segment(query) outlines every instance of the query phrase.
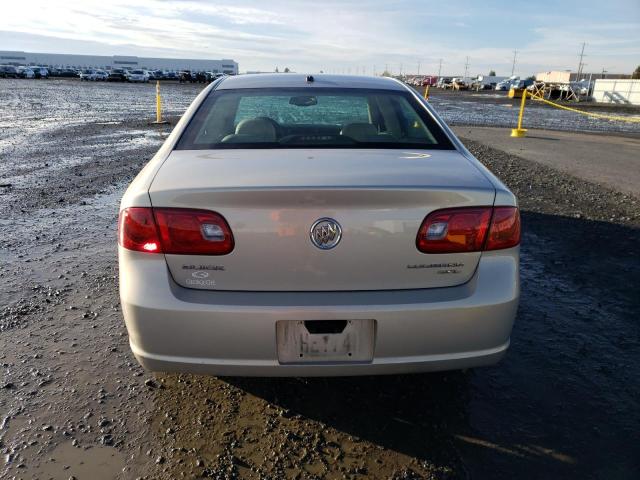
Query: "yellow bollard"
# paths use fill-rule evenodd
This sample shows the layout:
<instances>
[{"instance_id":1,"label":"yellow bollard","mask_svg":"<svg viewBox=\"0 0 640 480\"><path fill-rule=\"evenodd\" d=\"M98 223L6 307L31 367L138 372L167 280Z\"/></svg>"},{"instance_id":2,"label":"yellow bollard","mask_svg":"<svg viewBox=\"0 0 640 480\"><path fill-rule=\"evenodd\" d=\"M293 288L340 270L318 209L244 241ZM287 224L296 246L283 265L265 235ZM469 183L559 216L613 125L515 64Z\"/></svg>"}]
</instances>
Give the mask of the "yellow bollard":
<instances>
[{"instance_id":1,"label":"yellow bollard","mask_svg":"<svg viewBox=\"0 0 640 480\"><path fill-rule=\"evenodd\" d=\"M424 95L424 99L428 101L429 97L429 92L430 86L428 83L425 87Z\"/></svg>"},{"instance_id":2,"label":"yellow bollard","mask_svg":"<svg viewBox=\"0 0 640 480\"><path fill-rule=\"evenodd\" d=\"M525 89L522 94L522 98L519 112L517 128L511 130L511 137L515 137L520 138L526 136L526 131L528 130L522 128L522 123L525 105L527 94L527 90Z\"/></svg>"},{"instance_id":3,"label":"yellow bollard","mask_svg":"<svg viewBox=\"0 0 640 480\"><path fill-rule=\"evenodd\" d=\"M162 119L162 108L160 92L160 81L158 80L156 84L156 120L153 124L166 124L167 122L163 120Z\"/></svg>"}]
</instances>

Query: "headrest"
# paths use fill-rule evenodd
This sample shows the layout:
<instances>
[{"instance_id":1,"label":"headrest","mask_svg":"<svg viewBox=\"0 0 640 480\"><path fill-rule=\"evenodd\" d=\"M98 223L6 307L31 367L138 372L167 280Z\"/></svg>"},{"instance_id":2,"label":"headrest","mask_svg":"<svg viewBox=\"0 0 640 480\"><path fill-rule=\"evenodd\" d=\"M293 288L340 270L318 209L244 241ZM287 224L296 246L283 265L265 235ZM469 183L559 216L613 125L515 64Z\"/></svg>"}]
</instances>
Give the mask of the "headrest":
<instances>
[{"instance_id":1,"label":"headrest","mask_svg":"<svg viewBox=\"0 0 640 480\"><path fill-rule=\"evenodd\" d=\"M357 123L353 123L345 124L341 131L341 135L349 137L357 141L368 141L372 137L378 136L378 130L376 126L370 123Z\"/></svg>"},{"instance_id":2,"label":"headrest","mask_svg":"<svg viewBox=\"0 0 640 480\"><path fill-rule=\"evenodd\" d=\"M264 118L252 118L243 120L237 125L235 132L236 134L249 135L262 138L264 142L276 142L276 128L271 120Z\"/></svg>"}]
</instances>

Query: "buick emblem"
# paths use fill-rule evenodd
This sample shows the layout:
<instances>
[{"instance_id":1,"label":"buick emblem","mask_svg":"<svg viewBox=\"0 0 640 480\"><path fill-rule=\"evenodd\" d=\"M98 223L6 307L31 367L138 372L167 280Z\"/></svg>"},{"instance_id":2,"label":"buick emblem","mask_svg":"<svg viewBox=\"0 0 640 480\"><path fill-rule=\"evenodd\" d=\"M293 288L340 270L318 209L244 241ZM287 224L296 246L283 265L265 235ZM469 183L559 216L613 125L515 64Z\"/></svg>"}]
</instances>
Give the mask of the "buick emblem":
<instances>
[{"instance_id":1,"label":"buick emblem","mask_svg":"<svg viewBox=\"0 0 640 480\"><path fill-rule=\"evenodd\" d=\"M330 218L321 218L312 225L310 232L310 239L315 246L321 249L326 250L334 248L340 241L342 234L342 229L338 222Z\"/></svg>"}]
</instances>

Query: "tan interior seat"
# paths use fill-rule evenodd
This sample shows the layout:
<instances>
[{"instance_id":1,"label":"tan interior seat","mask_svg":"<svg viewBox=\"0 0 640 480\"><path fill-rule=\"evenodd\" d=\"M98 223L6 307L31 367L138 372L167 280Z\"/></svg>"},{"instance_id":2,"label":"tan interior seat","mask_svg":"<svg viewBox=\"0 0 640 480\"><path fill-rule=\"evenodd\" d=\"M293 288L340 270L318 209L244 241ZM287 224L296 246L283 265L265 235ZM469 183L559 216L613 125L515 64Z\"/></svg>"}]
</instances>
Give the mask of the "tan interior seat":
<instances>
[{"instance_id":1,"label":"tan interior seat","mask_svg":"<svg viewBox=\"0 0 640 480\"><path fill-rule=\"evenodd\" d=\"M340 133L341 135L349 137L357 141L365 142L370 140L378 135L378 130L376 126L370 123L355 123L349 123L344 125Z\"/></svg>"},{"instance_id":2,"label":"tan interior seat","mask_svg":"<svg viewBox=\"0 0 640 480\"><path fill-rule=\"evenodd\" d=\"M271 121L265 118L253 118L242 120L237 126L235 132L236 135L248 135L254 137L262 138L264 142L272 142L276 141L276 131L275 127Z\"/></svg>"}]
</instances>

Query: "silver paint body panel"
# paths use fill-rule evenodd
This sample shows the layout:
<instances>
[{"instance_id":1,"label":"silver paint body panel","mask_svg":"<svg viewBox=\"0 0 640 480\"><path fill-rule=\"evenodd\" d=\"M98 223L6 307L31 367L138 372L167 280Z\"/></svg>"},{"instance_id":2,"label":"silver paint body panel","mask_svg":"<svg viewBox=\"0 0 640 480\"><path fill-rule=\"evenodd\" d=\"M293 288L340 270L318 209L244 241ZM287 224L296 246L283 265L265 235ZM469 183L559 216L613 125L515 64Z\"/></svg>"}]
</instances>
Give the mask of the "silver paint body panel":
<instances>
[{"instance_id":1,"label":"silver paint body panel","mask_svg":"<svg viewBox=\"0 0 640 480\"><path fill-rule=\"evenodd\" d=\"M405 86L390 79L315 75L315 82L306 83L302 75L241 76L215 81L197 97L160 150L134 180L122 199L121 207L171 206L213 209L226 217L236 237L236 247L230 255L216 257L161 255L129 251L119 247L121 304L134 355L149 370L192 372L220 375L304 376L386 374L464 368L496 363L507 349L519 298L519 249L449 255L424 255L417 251L414 239L421 221L432 210L445 207L483 205L518 205L512 193L468 152L428 104ZM309 87L382 88L410 91L446 133L457 150L282 150L173 151L178 138L204 98L213 89L301 86L301 82ZM277 323L283 321L368 319L375 322L374 356L370 361L346 362L279 363L277 344ZM321 217L330 217L341 223L343 237L335 248L325 251L312 246L308 229ZM186 284L189 277L204 264L216 286ZM458 274L437 274L437 268L407 268L460 262Z\"/></svg>"},{"instance_id":2,"label":"silver paint body panel","mask_svg":"<svg viewBox=\"0 0 640 480\"><path fill-rule=\"evenodd\" d=\"M378 290L444 287L465 283L472 277L481 253L436 254L424 255L415 248L416 233L426 215L435 209L494 204L495 190L485 176L457 151L416 152L397 150L343 150L337 149L297 150L247 150L216 151L173 151L152 182L149 192L153 206L198 208L216 211L227 219L235 238L235 251L223 256L166 255L171 274L178 284L195 288L224 290L275 291L301 291ZM335 249L319 250L309 239L309 230L317 220L325 217L334 218L342 227L342 239ZM190 266L223 267L209 273L212 282L193 282ZM428 265L457 264L455 271L444 273L445 268L423 268ZM407 268L419 264L422 268Z\"/></svg>"},{"instance_id":3,"label":"silver paint body panel","mask_svg":"<svg viewBox=\"0 0 640 480\"><path fill-rule=\"evenodd\" d=\"M172 280L164 260L159 256L119 249L121 302L133 352L140 363L149 370L203 373L224 376L319 376L389 374L466 368L496 363L506 351L519 300L518 248L483 254L475 274L467 284L449 288L363 292L220 292L189 289L179 286ZM314 320L319 319L335 320L376 319L375 357L369 363L307 364L281 364L277 359L276 324L282 320Z\"/></svg>"}]
</instances>

